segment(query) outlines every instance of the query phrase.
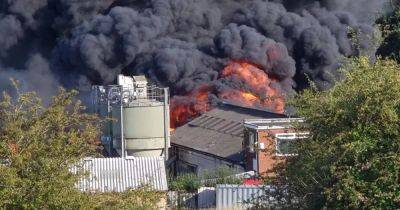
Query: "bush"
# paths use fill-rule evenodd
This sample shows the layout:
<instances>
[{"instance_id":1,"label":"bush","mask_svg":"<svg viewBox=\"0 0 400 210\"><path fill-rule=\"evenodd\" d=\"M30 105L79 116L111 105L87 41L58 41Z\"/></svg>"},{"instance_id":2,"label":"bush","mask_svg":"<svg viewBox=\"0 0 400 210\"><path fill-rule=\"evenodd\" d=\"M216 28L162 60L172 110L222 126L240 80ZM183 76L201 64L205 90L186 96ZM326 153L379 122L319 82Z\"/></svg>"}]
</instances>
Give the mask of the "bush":
<instances>
[{"instance_id":1,"label":"bush","mask_svg":"<svg viewBox=\"0 0 400 210\"><path fill-rule=\"evenodd\" d=\"M142 188L129 190L119 193L103 193L87 194L90 201L88 207L90 209L150 209L157 209L161 207L157 206L162 201L163 197L166 198L165 193L153 191L143 187Z\"/></svg>"},{"instance_id":2,"label":"bush","mask_svg":"<svg viewBox=\"0 0 400 210\"><path fill-rule=\"evenodd\" d=\"M210 187L214 187L218 184L241 184L243 183L243 179L239 177L233 176L236 174L234 170L228 167L220 167L215 171L206 173L203 177L203 182L205 186Z\"/></svg>"},{"instance_id":3,"label":"bush","mask_svg":"<svg viewBox=\"0 0 400 210\"><path fill-rule=\"evenodd\" d=\"M176 191L194 192L195 191L201 187L201 182L199 178L196 174L182 174L180 175L179 175L174 179L170 181L169 185L171 190Z\"/></svg>"}]
</instances>

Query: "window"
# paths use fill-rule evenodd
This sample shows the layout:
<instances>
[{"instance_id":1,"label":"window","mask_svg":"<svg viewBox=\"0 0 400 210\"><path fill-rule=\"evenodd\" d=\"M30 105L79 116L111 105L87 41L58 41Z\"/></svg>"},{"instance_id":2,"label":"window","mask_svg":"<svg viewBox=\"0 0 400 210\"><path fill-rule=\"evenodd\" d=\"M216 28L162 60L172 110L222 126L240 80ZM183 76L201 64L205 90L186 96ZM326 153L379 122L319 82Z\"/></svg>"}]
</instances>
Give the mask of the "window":
<instances>
[{"instance_id":1,"label":"window","mask_svg":"<svg viewBox=\"0 0 400 210\"><path fill-rule=\"evenodd\" d=\"M297 155L295 150L295 146L294 144L296 140L301 139L307 138L308 134L309 133L281 133L275 135L276 139L276 155L279 156L292 156Z\"/></svg>"}]
</instances>

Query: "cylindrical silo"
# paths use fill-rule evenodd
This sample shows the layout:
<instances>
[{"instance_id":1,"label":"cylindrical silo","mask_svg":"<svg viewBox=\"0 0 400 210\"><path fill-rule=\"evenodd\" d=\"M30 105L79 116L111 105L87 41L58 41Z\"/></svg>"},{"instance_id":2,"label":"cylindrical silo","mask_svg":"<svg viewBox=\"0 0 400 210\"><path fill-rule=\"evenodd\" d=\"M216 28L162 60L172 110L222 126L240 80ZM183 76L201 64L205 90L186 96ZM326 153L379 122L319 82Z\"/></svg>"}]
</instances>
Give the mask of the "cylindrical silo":
<instances>
[{"instance_id":1,"label":"cylindrical silo","mask_svg":"<svg viewBox=\"0 0 400 210\"><path fill-rule=\"evenodd\" d=\"M161 156L165 147L165 139L169 139L169 136L165 137L164 133L164 105L162 102L154 101L147 101L149 102L134 103L129 106L124 107L123 115L124 129L124 134L126 153L129 156ZM165 113L169 113L168 109Z\"/></svg>"},{"instance_id":2,"label":"cylindrical silo","mask_svg":"<svg viewBox=\"0 0 400 210\"><path fill-rule=\"evenodd\" d=\"M169 137L169 97L168 88L160 88L153 85L148 85L146 78L143 76L136 76L130 77L118 75L118 85L95 88L94 94L96 109L99 110L98 106L106 104L107 109L96 112L111 119L103 131L109 135L110 143L109 155L119 155L123 157L128 156L163 156L168 157ZM97 89L102 90L101 94Z\"/></svg>"},{"instance_id":3,"label":"cylindrical silo","mask_svg":"<svg viewBox=\"0 0 400 210\"><path fill-rule=\"evenodd\" d=\"M140 103L132 103L123 107L123 133L125 145L124 145L127 156L160 156L164 154L165 146L165 140L169 141L169 136L164 136L164 114L167 113L167 122L169 122L169 106L164 106L164 102L154 101L142 102ZM117 151L121 151L123 146L120 141L121 137L120 126L120 110L117 106L113 111L114 124L113 122L114 139L113 146ZM166 112L164 112L164 107L166 108ZM168 141L166 145L170 145Z\"/></svg>"}]
</instances>

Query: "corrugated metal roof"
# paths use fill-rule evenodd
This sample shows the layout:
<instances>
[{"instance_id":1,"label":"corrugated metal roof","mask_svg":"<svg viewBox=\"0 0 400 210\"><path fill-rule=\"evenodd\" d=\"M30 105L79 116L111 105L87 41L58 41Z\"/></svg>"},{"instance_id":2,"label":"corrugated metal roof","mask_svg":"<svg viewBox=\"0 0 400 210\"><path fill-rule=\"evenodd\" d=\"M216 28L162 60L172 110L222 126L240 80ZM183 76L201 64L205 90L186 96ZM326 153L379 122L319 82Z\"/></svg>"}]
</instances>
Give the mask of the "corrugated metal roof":
<instances>
[{"instance_id":1,"label":"corrugated metal roof","mask_svg":"<svg viewBox=\"0 0 400 210\"><path fill-rule=\"evenodd\" d=\"M226 103L222 103L215 108L205 113L186 124L178 128L172 133L171 142L177 145L181 145L187 147L200 151L208 153L235 161L243 161L242 150L243 133L244 129L243 122L246 119L253 119L278 118L287 117L284 115L270 112Z\"/></svg>"},{"instance_id":2,"label":"corrugated metal roof","mask_svg":"<svg viewBox=\"0 0 400 210\"><path fill-rule=\"evenodd\" d=\"M162 157L128 157L124 158L85 158L83 161L83 169L91 174L76 184L79 190L93 192L91 191L110 192L112 191L117 192L121 192L131 188L135 188L146 185L158 191L167 191L167 182L164 158Z\"/></svg>"}]
</instances>

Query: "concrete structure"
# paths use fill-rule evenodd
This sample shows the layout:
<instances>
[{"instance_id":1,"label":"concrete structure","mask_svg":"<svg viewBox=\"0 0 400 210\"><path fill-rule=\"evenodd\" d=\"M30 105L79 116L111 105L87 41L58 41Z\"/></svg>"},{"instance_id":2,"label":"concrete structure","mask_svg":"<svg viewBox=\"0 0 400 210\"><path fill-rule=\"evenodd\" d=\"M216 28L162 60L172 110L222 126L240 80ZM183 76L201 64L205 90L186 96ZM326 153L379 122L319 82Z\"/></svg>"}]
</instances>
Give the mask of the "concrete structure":
<instances>
[{"instance_id":1,"label":"concrete structure","mask_svg":"<svg viewBox=\"0 0 400 210\"><path fill-rule=\"evenodd\" d=\"M126 158L85 158L82 162L82 169L90 174L89 176L81 179L76 185L80 190L90 192L121 192L130 189L134 189L146 185L157 191L168 191L165 165L163 157L128 157ZM78 168L74 168L75 171Z\"/></svg>"},{"instance_id":2,"label":"concrete structure","mask_svg":"<svg viewBox=\"0 0 400 210\"><path fill-rule=\"evenodd\" d=\"M102 141L109 156L129 156L142 157L163 156L167 153L169 145L169 98L168 89L163 89L149 84L144 76L137 76L129 77L118 75L118 86L93 86L95 98L94 96L95 111L101 115L114 119L114 120L105 124L103 131Z\"/></svg>"},{"instance_id":3,"label":"concrete structure","mask_svg":"<svg viewBox=\"0 0 400 210\"><path fill-rule=\"evenodd\" d=\"M295 123L302 123L305 121L300 118L279 118L277 119L248 119L244 121L244 125L245 129L244 134L244 146L246 161L246 169L255 171L262 175L273 175L275 166L283 161L285 161L286 157L296 155L291 145L292 145L293 141L306 138L309 134L306 132L298 132L293 129Z\"/></svg>"},{"instance_id":4,"label":"concrete structure","mask_svg":"<svg viewBox=\"0 0 400 210\"><path fill-rule=\"evenodd\" d=\"M243 146L244 128L243 123L245 119L285 118L285 115L269 112L264 110L260 110L252 108L244 107L229 103L220 103L217 107L182 126L177 128L173 133L171 139L172 146L171 151L171 157L175 160L172 168L175 173L179 173L192 172L200 175L207 172L214 171L218 168L223 166L227 166L238 172L244 172L246 163L245 159Z\"/></svg>"}]
</instances>

